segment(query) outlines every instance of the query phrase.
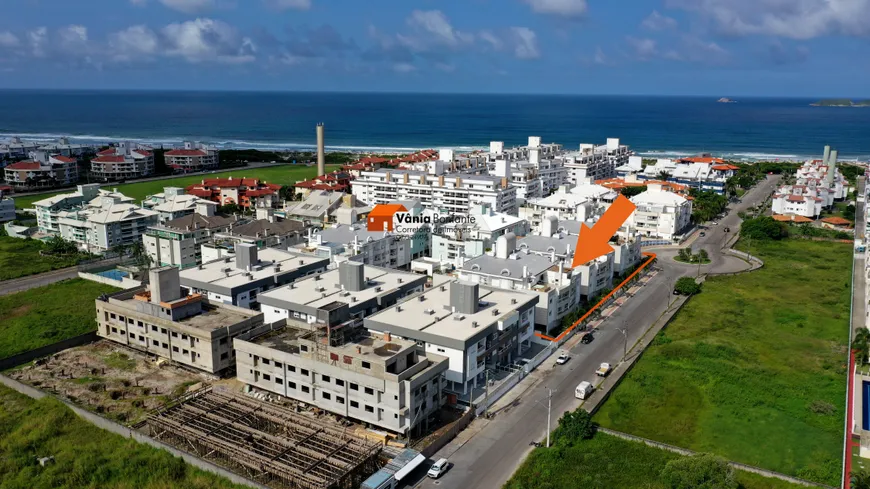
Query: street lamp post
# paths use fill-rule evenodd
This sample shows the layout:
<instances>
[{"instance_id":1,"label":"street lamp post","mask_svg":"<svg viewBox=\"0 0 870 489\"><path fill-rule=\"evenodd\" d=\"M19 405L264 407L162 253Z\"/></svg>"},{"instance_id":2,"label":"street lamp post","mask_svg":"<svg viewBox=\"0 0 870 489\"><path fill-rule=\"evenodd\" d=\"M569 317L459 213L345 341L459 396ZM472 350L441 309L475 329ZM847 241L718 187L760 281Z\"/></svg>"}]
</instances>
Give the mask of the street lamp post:
<instances>
[{"instance_id":1,"label":"street lamp post","mask_svg":"<svg viewBox=\"0 0 870 489\"><path fill-rule=\"evenodd\" d=\"M548 388L548 402L547 407L548 411L547 420L547 441L546 445L548 449L550 447L551 425L551 416L552 394L552 389Z\"/></svg>"},{"instance_id":2,"label":"street lamp post","mask_svg":"<svg viewBox=\"0 0 870 489\"><path fill-rule=\"evenodd\" d=\"M624 338L624 352L623 354L622 360L623 364L627 355L627 330L624 326L624 322L623 324L623 328L616 328L623 334Z\"/></svg>"}]
</instances>

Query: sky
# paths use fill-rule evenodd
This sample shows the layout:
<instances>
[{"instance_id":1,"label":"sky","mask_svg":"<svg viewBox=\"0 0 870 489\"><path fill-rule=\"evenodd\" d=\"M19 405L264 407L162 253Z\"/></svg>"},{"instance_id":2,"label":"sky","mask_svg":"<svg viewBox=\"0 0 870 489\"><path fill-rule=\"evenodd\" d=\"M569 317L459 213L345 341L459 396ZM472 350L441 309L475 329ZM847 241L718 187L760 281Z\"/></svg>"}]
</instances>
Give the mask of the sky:
<instances>
[{"instance_id":1,"label":"sky","mask_svg":"<svg viewBox=\"0 0 870 489\"><path fill-rule=\"evenodd\" d=\"M584 94L841 97L870 98L870 0L85 0L3 0L0 11L0 88L246 90Z\"/></svg>"}]
</instances>

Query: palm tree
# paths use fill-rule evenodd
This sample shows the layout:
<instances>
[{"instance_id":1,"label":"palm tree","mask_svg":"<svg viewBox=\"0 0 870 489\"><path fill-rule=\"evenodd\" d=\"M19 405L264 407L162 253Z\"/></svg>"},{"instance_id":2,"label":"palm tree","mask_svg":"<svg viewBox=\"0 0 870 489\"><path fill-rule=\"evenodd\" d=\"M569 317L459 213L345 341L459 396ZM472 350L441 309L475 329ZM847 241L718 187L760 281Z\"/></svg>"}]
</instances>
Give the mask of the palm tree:
<instances>
[{"instance_id":1,"label":"palm tree","mask_svg":"<svg viewBox=\"0 0 870 489\"><path fill-rule=\"evenodd\" d=\"M690 250L687 248L681 248L678 253L678 258L682 261L690 262L692 257Z\"/></svg>"},{"instance_id":2,"label":"palm tree","mask_svg":"<svg viewBox=\"0 0 870 489\"><path fill-rule=\"evenodd\" d=\"M856 329L852 342L852 349L856 354L856 360L862 365L868 362L868 347L870 347L870 330L864 327L861 327Z\"/></svg>"},{"instance_id":3,"label":"palm tree","mask_svg":"<svg viewBox=\"0 0 870 489\"><path fill-rule=\"evenodd\" d=\"M851 489L870 489L870 473L865 470L861 470L857 472L854 471L850 473L850 485Z\"/></svg>"},{"instance_id":4,"label":"palm tree","mask_svg":"<svg viewBox=\"0 0 870 489\"><path fill-rule=\"evenodd\" d=\"M671 176L670 172L666 171L663 170L658 173L656 178L663 181L667 181Z\"/></svg>"},{"instance_id":5,"label":"palm tree","mask_svg":"<svg viewBox=\"0 0 870 489\"><path fill-rule=\"evenodd\" d=\"M699 261L703 263L704 262L709 260L709 256L706 250L704 249L700 249L697 255Z\"/></svg>"},{"instance_id":6,"label":"palm tree","mask_svg":"<svg viewBox=\"0 0 870 489\"><path fill-rule=\"evenodd\" d=\"M130 254L143 277L151 267L152 261L141 241L137 241L129 246Z\"/></svg>"}]
</instances>

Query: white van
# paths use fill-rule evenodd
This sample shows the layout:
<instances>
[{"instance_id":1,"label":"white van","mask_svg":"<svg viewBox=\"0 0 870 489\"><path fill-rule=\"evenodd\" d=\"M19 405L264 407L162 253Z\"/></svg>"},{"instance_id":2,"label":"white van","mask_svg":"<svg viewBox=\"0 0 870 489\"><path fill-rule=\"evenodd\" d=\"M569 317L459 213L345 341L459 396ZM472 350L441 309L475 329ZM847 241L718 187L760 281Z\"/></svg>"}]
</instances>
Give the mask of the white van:
<instances>
[{"instance_id":1,"label":"white van","mask_svg":"<svg viewBox=\"0 0 870 489\"><path fill-rule=\"evenodd\" d=\"M440 477L447 470L448 466L448 459L443 458L434 463L427 473L428 477L436 479Z\"/></svg>"},{"instance_id":2,"label":"white van","mask_svg":"<svg viewBox=\"0 0 870 489\"><path fill-rule=\"evenodd\" d=\"M584 400L593 392L594 388L590 382L584 381L579 384L575 389L575 396L577 399Z\"/></svg>"}]
</instances>

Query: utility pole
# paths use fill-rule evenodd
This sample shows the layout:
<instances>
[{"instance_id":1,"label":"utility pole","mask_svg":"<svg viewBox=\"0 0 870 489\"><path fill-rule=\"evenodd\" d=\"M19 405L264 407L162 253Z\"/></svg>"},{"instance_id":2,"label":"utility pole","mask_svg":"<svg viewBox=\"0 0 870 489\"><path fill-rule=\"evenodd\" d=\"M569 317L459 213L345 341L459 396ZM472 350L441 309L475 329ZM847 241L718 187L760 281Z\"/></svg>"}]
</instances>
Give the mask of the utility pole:
<instances>
[{"instance_id":1,"label":"utility pole","mask_svg":"<svg viewBox=\"0 0 870 489\"><path fill-rule=\"evenodd\" d=\"M624 338L624 351L622 359L623 364L624 363L627 355L627 331L625 327L625 323L623 321L623 328L616 328L623 334Z\"/></svg>"},{"instance_id":2,"label":"utility pole","mask_svg":"<svg viewBox=\"0 0 870 489\"><path fill-rule=\"evenodd\" d=\"M550 447L551 425L551 417L552 389L548 388L548 402L547 407L548 411L547 420L547 441L546 445L548 449Z\"/></svg>"},{"instance_id":3,"label":"utility pole","mask_svg":"<svg viewBox=\"0 0 870 489\"><path fill-rule=\"evenodd\" d=\"M484 406L485 404L484 413L484 417L487 417L488 413L489 382L489 369L485 369L485 393Z\"/></svg>"}]
</instances>

